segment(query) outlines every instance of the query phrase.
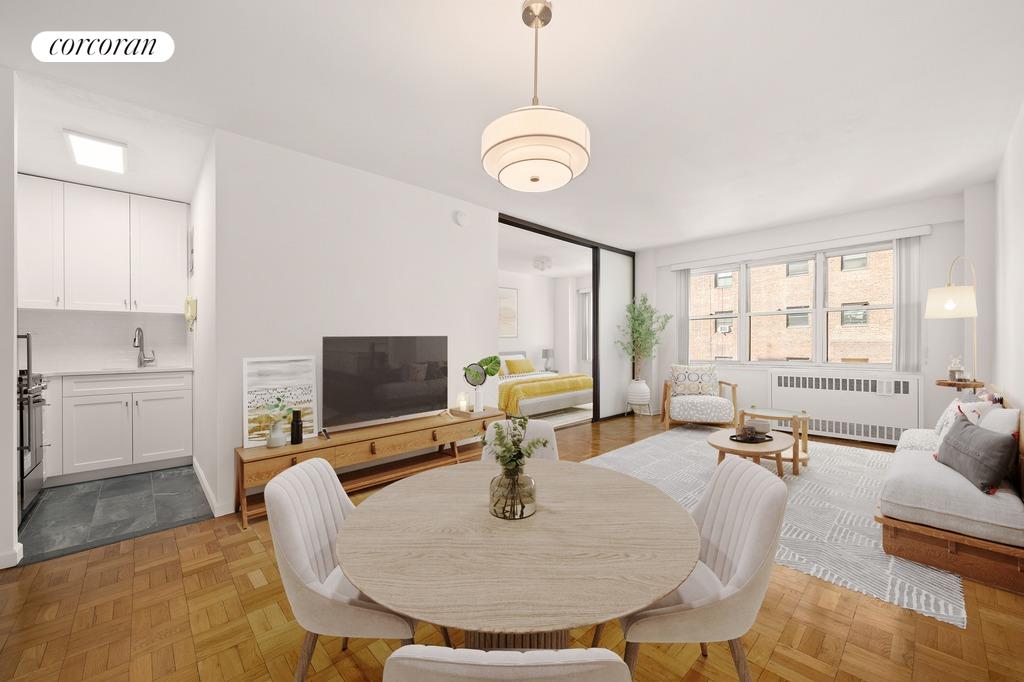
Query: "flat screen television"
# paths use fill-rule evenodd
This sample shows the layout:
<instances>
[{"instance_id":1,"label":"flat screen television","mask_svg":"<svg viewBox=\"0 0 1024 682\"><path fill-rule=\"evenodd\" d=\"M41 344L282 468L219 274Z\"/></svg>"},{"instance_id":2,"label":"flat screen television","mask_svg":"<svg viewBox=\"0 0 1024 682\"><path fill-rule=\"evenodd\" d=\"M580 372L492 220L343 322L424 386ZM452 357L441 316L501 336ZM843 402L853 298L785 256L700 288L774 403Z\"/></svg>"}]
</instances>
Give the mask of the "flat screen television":
<instances>
[{"instance_id":1,"label":"flat screen television","mask_svg":"<svg viewBox=\"0 0 1024 682\"><path fill-rule=\"evenodd\" d=\"M339 429L367 423L440 412L448 408L447 336L374 336L370 337L323 337L323 426L329 429Z\"/></svg>"}]
</instances>

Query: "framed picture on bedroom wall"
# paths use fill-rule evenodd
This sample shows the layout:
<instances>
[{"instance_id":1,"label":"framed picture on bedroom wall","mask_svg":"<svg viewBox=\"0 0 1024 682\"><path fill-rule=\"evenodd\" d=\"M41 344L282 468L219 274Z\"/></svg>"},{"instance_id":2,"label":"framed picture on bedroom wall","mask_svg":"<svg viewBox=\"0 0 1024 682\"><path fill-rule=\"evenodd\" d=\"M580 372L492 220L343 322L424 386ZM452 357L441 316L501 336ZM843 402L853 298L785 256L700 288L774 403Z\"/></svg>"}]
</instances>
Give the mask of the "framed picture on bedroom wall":
<instances>
[{"instance_id":1,"label":"framed picture on bedroom wall","mask_svg":"<svg viewBox=\"0 0 1024 682\"><path fill-rule=\"evenodd\" d=\"M498 292L498 306L499 338L513 338L518 336L518 290L514 288L499 287Z\"/></svg>"}]
</instances>

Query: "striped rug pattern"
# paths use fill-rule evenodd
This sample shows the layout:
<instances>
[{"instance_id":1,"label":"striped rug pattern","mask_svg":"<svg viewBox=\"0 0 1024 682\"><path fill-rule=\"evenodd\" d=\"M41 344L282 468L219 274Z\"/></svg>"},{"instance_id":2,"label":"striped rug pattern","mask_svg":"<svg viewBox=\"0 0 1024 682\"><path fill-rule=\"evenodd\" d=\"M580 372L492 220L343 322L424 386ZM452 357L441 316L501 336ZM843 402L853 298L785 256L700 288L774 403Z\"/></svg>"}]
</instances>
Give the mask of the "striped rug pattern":
<instances>
[{"instance_id":1,"label":"striped rug pattern","mask_svg":"<svg viewBox=\"0 0 1024 682\"><path fill-rule=\"evenodd\" d=\"M881 527L873 519L886 468L897 454L811 441L809 448L810 465L795 477L785 464L789 499L776 562L841 586L964 628L967 622L962 583L957 575L883 553ZM717 453L705 440L710 430L697 427L680 427L591 459L586 463L615 470L651 483L690 509L697 503L717 464ZM775 470L774 460L762 460L762 465Z\"/></svg>"}]
</instances>

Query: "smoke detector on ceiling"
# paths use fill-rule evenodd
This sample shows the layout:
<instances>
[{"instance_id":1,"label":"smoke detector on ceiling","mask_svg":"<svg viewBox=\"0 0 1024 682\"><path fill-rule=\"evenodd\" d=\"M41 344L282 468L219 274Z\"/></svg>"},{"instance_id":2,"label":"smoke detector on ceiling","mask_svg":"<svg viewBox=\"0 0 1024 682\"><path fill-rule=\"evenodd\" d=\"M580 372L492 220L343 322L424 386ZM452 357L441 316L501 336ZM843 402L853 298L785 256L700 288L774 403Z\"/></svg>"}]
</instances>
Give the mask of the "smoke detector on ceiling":
<instances>
[{"instance_id":1,"label":"smoke detector on ceiling","mask_svg":"<svg viewBox=\"0 0 1024 682\"><path fill-rule=\"evenodd\" d=\"M550 257L544 256L536 256L533 261L533 267L537 270L542 272L547 270L552 267L552 261Z\"/></svg>"}]
</instances>

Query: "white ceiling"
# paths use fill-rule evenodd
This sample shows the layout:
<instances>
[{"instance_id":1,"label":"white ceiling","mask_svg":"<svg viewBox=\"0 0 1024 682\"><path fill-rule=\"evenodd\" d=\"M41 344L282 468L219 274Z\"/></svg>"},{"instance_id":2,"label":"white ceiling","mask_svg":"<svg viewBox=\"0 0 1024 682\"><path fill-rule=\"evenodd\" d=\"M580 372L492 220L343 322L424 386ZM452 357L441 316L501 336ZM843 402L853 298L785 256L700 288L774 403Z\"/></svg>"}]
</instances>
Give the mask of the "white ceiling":
<instances>
[{"instance_id":1,"label":"white ceiling","mask_svg":"<svg viewBox=\"0 0 1024 682\"><path fill-rule=\"evenodd\" d=\"M506 225L500 223L498 231L498 265L500 270L525 274L541 275L554 278L559 277L590 275L592 268L592 249ZM539 256L545 256L551 259L551 268L544 271L537 270L533 265L534 259Z\"/></svg>"},{"instance_id":2,"label":"white ceiling","mask_svg":"<svg viewBox=\"0 0 1024 682\"><path fill-rule=\"evenodd\" d=\"M952 191L993 176L1024 93L1024 3L1019 0L777 0L769 3L744 0L555 0L554 22L541 32L541 103L562 107L590 124L593 158L586 173L561 191L523 195L503 189L479 168L479 134L488 121L530 100L532 36L519 20L520 0L450 2L395 0L282 3L269 0L180 0L172 2L50 0L0 3L0 62L148 107L390 176L569 232L629 248L700 238ZM166 64L40 64L28 51L33 34L56 27L165 30L175 38L176 54Z\"/></svg>"},{"instance_id":3,"label":"white ceiling","mask_svg":"<svg viewBox=\"0 0 1024 682\"><path fill-rule=\"evenodd\" d=\"M19 81L18 100L18 171L129 192L182 201L190 201L210 136L210 129L180 119L41 78L22 75ZM63 133L64 128L127 144L127 165L123 175L80 166L75 163Z\"/></svg>"}]
</instances>

